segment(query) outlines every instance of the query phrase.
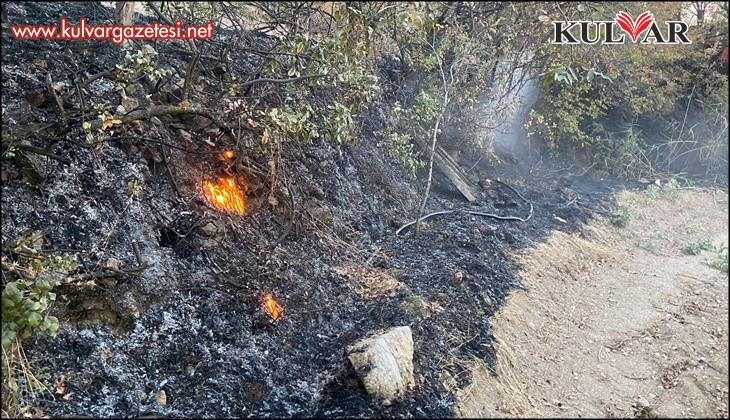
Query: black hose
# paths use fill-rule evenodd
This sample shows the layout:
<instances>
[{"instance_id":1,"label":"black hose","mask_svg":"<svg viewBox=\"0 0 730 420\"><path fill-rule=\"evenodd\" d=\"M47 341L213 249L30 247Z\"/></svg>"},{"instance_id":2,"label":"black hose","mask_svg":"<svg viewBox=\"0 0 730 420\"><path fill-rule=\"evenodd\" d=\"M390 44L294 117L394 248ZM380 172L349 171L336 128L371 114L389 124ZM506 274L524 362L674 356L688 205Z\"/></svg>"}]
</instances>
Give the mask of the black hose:
<instances>
[{"instance_id":1,"label":"black hose","mask_svg":"<svg viewBox=\"0 0 730 420\"><path fill-rule=\"evenodd\" d=\"M450 210L434 212L426 215L417 220L412 221L400 227L395 233L395 235L399 235L401 231L419 221L423 221L433 216L453 213L462 211L465 213L484 217L488 217L500 220L513 220L525 222L529 221L533 214L533 204L522 196L519 192L509 185L496 179L495 181L507 187L515 193L516 195L530 206L529 215L525 218L515 216L504 216L488 213L466 210Z\"/></svg>"}]
</instances>

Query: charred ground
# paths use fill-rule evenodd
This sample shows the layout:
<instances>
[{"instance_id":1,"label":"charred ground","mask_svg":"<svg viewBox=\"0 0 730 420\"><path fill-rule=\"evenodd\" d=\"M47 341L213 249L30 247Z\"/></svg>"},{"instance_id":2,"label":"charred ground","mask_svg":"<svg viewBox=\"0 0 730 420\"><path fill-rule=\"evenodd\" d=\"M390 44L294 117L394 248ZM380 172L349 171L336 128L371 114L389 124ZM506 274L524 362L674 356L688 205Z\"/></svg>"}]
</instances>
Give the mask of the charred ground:
<instances>
[{"instance_id":1,"label":"charred ground","mask_svg":"<svg viewBox=\"0 0 730 420\"><path fill-rule=\"evenodd\" d=\"M81 263L71 277L97 272L115 260L120 271L139 265L132 246L137 243L147 268L137 273L93 276L95 287L83 282L58 286L60 298L52 311L63 321L57 338L37 333L25 345L32 366L46 375L47 386L63 382L65 392L23 402L44 408L52 416L275 417L279 416L370 417L444 417L454 413L450 380L462 386L469 382L467 363L475 357L494 367L489 320L511 289L521 287L507 252L537 244L555 230L574 232L596 212L609 213L608 184L590 173L579 176L568 171L535 173L522 175L508 164L480 166L472 181L482 186L478 202L467 204L439 178L426 210L465 209L525 217L530 209L511 190L488 180L498 178L512 186L534 205L534 216L527 222L504 221L459 213L431 218L417 241L409 230L395 237L395 229L413 218L425 183L409 181L401 170L385 157L369 127L356 145L333 146L325 143L288 147L281 156L281 174L272 203L264 185L250 185L247 214L242 217L226 215L210 207L202 194L201 181L225 172L217 149L205 144L205 124L192 118L165 117L157 124L145 120L140 136L109 136L100 147L82 147L81 119L72 117L67 124L75 130L51 149L64 162L27 152L30 167L3 155L2 236L4 247L29 230L43 233L43 252L69 252ZM3 31L3 135L26 123L48 123L57 118L47 101L31 106L26 98L30 92L43 92L45 74L65 83L115 66L120 52L108 42L15 41ZM407 399L385 407L372 401L360 387L345 355L345 346L371 331L398 325L409 325L414 333L416 386ZM112 9L75 3L3 4L3 26L18 22L49 24L60 16L109 18ZM260 308L262 294L273 293L286 310L282 318L273 323ZM400 285L381 293L372 291L357 272L371 276L392 276ZM102 82L89 86L90 93L116 107L111 89ZM182 68L189 57L172 50L160 56ZM377 104L365 121L377 126ZM48 142L32 136L33 145L42 149ZM239 72L254 67L242 57ZM179 143L190 133L194 148ZM166 394L165 404L155 400L161 390ZM205 89L217 89L213 78ZM28 182L36 173L40 182ZM180 149L159 144L180 144Z\"/></svg>"}]
</instances>

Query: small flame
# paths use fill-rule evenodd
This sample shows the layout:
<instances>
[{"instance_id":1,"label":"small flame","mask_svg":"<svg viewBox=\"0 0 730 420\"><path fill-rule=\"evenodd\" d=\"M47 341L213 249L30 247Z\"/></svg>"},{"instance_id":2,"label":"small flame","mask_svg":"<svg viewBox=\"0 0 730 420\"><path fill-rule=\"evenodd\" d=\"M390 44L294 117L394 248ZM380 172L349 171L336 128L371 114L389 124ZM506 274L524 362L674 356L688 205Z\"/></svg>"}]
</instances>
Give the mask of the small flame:
<instances>
[{"instance_id":1,"label":"small flame","mask_svg":"<svg viewBox=\"0 0 730 420\"><path fill-rule=\"evenodd\" d=\"M234 158L235 157L235 153L232 151L226 151L222 153L222 157L229 160Z\"/></svg>"},{"instance_id":2,"label":"small flame","mask_svg":"<svg viewBox=\"0 0 730 420\"><path fill-rule=\"evenodd\" d=\"M215 184L210 181L206 181L204 185L204 193L211 203L217 208L228 211L231 211L239 214L243 214L245 209L244 203L243 192L232 178L219 178L219 184Z\"/></svg>"},{"instance_id":3,"label":"small flame","mask_svg":"<svg viewBox=\"0 0 730 420\"><path fill-rule=\"evenodd\" d=\"M262 306L266 313L274 320L278 320L283 314L284 308L276 302L271 294L267 294L263 297Z\"/></svg>"}]
</instances>

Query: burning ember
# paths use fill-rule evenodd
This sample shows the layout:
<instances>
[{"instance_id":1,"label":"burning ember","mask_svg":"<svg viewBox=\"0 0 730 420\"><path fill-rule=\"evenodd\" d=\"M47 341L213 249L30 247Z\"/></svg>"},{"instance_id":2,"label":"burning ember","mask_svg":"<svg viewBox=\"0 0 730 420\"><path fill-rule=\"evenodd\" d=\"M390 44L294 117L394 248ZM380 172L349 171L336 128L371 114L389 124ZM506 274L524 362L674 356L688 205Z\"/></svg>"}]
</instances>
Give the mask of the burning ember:
<instances>
[{"instance_id":1,"label":"burning ember","mask_svg":"<svg viewBox=\"0 0 730 420\"><path fill-rule=\"evenodd\" d=\"M235 153L232 151L226 151L222 153L222 157L225 159L230 160L234 158L235 157Z\"/></svg>"},{"instance_id":2,"label":"burning ember","mask_svg":"<svg viewBox=\"0 0 730 420\"><path fill-rule=\"evenodd\" d=\"M219 178L219 183L215 184L209 180L204 183L204 192L209 201L217 208L222 210L234 212L239 214L243 214L245 209L244 202L243 192L232 178Z\"/></svg>"},{"instance_id":3,"label":"burning ember","mask_svg":"<svg viewBox=\"0 0 730 420\"><path fill-rule=\"evenodd\" d=\"M274 320L278 320L283 314L284 308L275 301L274 297L270 294L266 294L263 298L262 302L262 306L266 313Z\"/></svg>"}]
</instances>

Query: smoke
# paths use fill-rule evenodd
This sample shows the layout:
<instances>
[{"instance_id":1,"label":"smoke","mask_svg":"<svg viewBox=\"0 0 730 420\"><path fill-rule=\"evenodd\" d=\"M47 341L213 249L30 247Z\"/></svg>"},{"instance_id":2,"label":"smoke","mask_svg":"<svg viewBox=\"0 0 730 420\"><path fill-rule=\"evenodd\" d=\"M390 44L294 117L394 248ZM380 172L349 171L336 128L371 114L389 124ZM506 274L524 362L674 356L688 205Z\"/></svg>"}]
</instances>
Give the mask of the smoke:
<instances>
[{"instance_id":1,"label":"smoke","mask_svg":"<svg viewBox=\"0 0 730 420\"><path fill-rule=\"evenodd\" d=\"M548 147L542 139L529 136L525 125L528 120L530 112L539 99L540 91L537 79L518 76L518 82L510 86L507 73L501 73L502 80L498 80L501 75L497 72L495 85L492 89L496 94L482 96L482 110L484 130L482 134L483 142L483 148L494 153L501 163L499 171L514 172L522 177L538 174L547 170L553 170L571 165L563 161L570 159L549 153Z\"/></svg>"}]
</instances>

